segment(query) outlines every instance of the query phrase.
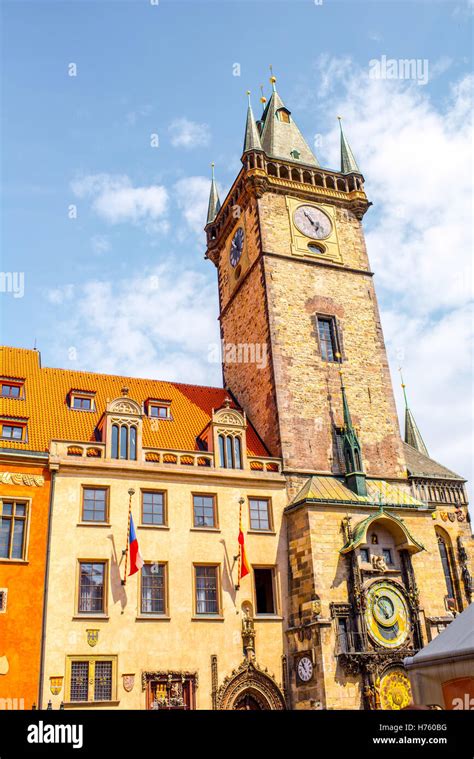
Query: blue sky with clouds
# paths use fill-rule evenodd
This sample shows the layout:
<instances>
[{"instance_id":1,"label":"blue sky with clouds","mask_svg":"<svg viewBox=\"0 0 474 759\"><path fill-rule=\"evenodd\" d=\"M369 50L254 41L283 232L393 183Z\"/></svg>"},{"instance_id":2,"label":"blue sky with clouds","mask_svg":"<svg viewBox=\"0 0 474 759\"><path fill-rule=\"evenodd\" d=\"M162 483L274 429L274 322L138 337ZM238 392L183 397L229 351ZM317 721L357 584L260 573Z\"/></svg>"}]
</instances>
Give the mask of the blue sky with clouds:
<instances>
[{"instance_id":1,"label":"blue sky with clouds","mask_svg":"<svg viewBox=\"0 0 474 759\"><path fill-rule=\"evenodd\" d=\"M258 114L261 82L268 95L268 64L273 64L280 94L324 166L338 168L337 114L343 114L346 132L366 179L366 191L374 204L364 220L399 407L398 366L403 363L411 404L432 456L465 475L471 475L471 330L471 243L469 239L472 78L471 44L472 2L273 2L177 1L41 2L3 2L2 270L25 272L25 297L0 294L6 344L40 348L44 365L220 384L220 365L209 361L211 343L218 340L215 267L203 260L204 238L202 233L209 183L209 163L214 160L222 196L239 170L248 87ZM370 61L382 58L428 60L428 81L369 78Z\"/></svg>"}]
</instances>

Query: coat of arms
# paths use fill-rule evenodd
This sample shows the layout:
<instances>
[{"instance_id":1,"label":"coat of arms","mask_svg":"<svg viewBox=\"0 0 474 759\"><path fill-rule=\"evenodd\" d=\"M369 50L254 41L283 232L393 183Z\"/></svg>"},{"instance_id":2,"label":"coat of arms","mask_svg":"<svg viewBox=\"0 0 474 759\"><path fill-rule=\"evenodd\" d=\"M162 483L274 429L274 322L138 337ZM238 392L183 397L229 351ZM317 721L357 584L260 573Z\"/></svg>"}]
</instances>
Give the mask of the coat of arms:
<instances>
[{"instance_id":1,"label":"coat of arms","mask_svg":"<svg viewBox=\"0 0 474 759\"><path fill-rule=\"evenodd\" d=\"M123 681L123 687L126 692L129 692L133 690L135 679L135 674L124 674L122 675Z\"/></svg>"},{"instance_id":2,"label":"coat of arms","mask_svg":"<svg viewBox=\"0 0 474 759\"><path fill-rule=\"evenodd\" d=\"M50 690L53 695L58 695L60 692L62 688L63 682L63 676L53 676L51 677L50 678Z\"/></svg>"},{"instance_id":3,"label":"coat of arms","mask_svg":"<svg viewBox=\"0 0 474 759\"><path fill-rule=\"evenodd\" d=\"M449 517L450 522L454 522L456 517L454 513L453 512L449 512L448 515L448 519Z\"/></svg>"},{"instance_id":4,"label":"coat of arms","mask_svg":"<svg viewBox=\"0 0 474 759\"><path fill-rule=\"evenodd\" d=\"M97 629L88 629L86 630L87 636L87 641L90 646L93 647L97 644L99 637L99 630Z\"/></svg>"}]
</instances>

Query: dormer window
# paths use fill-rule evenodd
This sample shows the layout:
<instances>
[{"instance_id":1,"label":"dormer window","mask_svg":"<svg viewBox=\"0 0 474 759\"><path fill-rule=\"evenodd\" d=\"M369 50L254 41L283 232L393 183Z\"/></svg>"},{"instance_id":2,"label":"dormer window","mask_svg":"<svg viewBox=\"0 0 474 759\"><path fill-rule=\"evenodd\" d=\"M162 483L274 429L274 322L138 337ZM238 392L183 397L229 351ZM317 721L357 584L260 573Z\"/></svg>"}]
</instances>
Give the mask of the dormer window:
<instances>
[{"instance_id":1,"label":"dormer window","mask_svg":"<svg viewBox=\"0 0 474 759\"><path fill-rule=\"evenodd\" d=\"M235 408L231 408L231 400L226 397L223 407L212 413L212 420L208 431L209 449L215 451L216 466L228 469L247 469L246 446L246 429L247 425L245 415Z\"/></svg>"},{"instance_id":2,"label":"dormer window","mask_svg":"<svg viewBox=\"0 0 474 759\"><path fill-rule=\"evenodd\" d=\"M122 396L107 403L105 418L105 428L103 436L106 442L106 458L133 461L141 459L142 453L142 418L143 410L140 404L128 397L128 388L122 388Z\"/></svg>"},{"instance_id":3,"label":"dormer window","mask_svg":"<svg viewBox=\"0 0 474 759\"><path fill-rule=\"evenodd\" d=\"M170 409L171 401L167 400L148 399L147 404L147 413L150 418L165 420L168 419L172 419Z\"/></svg>"},{"instance_id":4,"label":"dormer window","mask_svg":"<svg viewBox=\"0 0 474 759\"><path fill-rule=\"evenodd\" d=\"M0 380L1 388L1 395L3 398L18 399L24 399L24 384L22 380L4 379Z\"/></svg>"},{"instance_id":5,"label":"dormer window","mask_svg":"<svg viewBox=\"0 0 474 759\"><path fill-rule=\"evenodd\" d=\"M89 391L71 390L69 396L69 405L71 409L81 411L95 411L95 393Z\"/></svg>"},{"instance_id":6,"label":"dormer window","mask_svg":"<svg viewBox=\"0 0 474 759\"><path fill-rule=\"evenodd\" d=\"M287 109L283 108L281 108L276 111L276 116L278 120L284 123L290 123L290 113Z\"/></svg>"},{"instance_id":7,"label":"dormer window","mask_svg":"<svg viewBox=\"0 0 474 759\"><path fill-rule=\"evenodd\" d=\"M294 149L291 152L290 150L290 154L294 160L299 160L301 156L301 154L298 150Z\"/></svg>"},{"instance_id":8,"label":"dormer window","mask_svg":"<svg viewBox=\"0 0 474 759\"><path fill-rule=\"evenodd\" d=\"M2 420L0 423L1 438L7 440L18 442L26 442L27 436L27 429L26 422L18 422L10 420Z\"/></svg>"},{"instance_id":9,"label":"dormer window","mask_svg":"<svg viewBox=\"0 0 474 759\"><path fill-rule=\"evenodd\" d=\"M226 468L231 468L242 469L242 446L241 437L238 435L228 435L220 434L218 438L219 442L219 466Z\"/></svg>"}]
</instances>

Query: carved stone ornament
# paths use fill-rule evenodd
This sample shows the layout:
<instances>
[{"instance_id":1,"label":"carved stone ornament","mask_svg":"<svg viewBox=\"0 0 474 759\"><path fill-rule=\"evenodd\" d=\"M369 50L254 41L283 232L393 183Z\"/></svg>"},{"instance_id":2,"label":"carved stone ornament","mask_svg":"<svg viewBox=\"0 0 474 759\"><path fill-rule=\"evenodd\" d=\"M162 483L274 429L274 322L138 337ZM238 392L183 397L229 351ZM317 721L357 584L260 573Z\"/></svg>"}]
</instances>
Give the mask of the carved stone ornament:
<instances>
[{"instance_id":1,"label":"carved stone ornament","mask_svg":"<svg viewBox=\"0 0 474 759\"><path fill-rule=\"evenodd\" d=\"M131 692L134 686L135 680L135 674L123 674L122 677L123 683L123 687L126 692Z\"/></svg>"},{"instance_id":2,"label":"carved stone ornament","mask_svg":"<svg viewBox=\"0 0 474 759\"><path fill-rule=\"evenodd\" d=\"M108 404L107 411L113 413L126 414L130 414L138 416L142 416L142 410L139 404L131 399L127 397L123 397L114 400Z\"/></svg>"},{"instance_id":3,"label":"carved stone ornament","mask_svg":"<svg viewBox=\"0 0 474 759\"><path fill-rule=\"evenodd\" d=\"M214 421L220 424L228 425L232 425L242 427L245 423L243 417L237 411L227 410L218 411L215 415Z\"/></svg>"},{"instance_id":4,"label":"carved stone ornament","mask_svg":"<svg viewBox=\"0 0 474 759\"><path fill-rule=\"evenodd\" d=\"M99 629L87 629L86 631L88 644L92 647L95 647L98 642L99 638Z\"/></svg>"},{"instance_id":5,"label":"carved stone ornament","mask_svg":"<svg viewBox=\"0 0 474 759\"><path fill-rule=\"evenodd\" d=\"M230 710L238 708L239 700L248 694L255 700L262 710L285 710L286 706L284 696L280 687L275 680L273 676L269 674L267 669L263 670L255 661L246 659L240 664L237 670L233 670L231 675L225 678L217 693L217 710Z\"/></svg>"},{"instance_id":6,"label":"carved stone ornament","mask_svg":"<svg viewBox=\"0 0 474 759\"><path fill-rule=\"evenodd\" d=\"M380 555L373 554L371 557L371 564L373 570L381 573L386 572L387 566L384 557Z\"/></svg>"},{"instance_id":7,"label":"carved stone ornament","mask_svg":"<svg viewBox=\"0 0 474 759\"><path fill-rule=\"evenodd\" d=\"M24 486L31 486L42 487L45 481L43 476L26 473L8 472L0 472L0 482L3 484L8 484Z\"/></svg>"}]
</instances>

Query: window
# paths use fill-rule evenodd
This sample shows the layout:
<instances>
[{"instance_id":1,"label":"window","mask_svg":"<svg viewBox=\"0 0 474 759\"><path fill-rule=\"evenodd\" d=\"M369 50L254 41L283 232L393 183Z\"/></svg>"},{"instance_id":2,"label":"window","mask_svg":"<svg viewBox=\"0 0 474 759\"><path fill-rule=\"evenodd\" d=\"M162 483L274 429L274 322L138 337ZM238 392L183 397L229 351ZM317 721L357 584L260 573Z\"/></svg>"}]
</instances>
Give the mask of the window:
<instances>
[{"instance_id":1,"label":"window","mask_svg":"<svg viewBox=\"0 0 474 759\"><path fill-rule=\"evenodd\" d=\"M102 561L98 562L84 562L82 561L78 563L80 568L79 589L79 599L78 612L81 614L101 614L105 613L105 575L106 563Z\"/></svg>"},{"instance_id":2,"label":"window","mask_svg":"<svg viewBox=\"0 0 474 759\"><path fill-rule=\"evenodd\" d=\"M278 119L282 122L286 123L290 123L290 116L289 112L285 109L282 108L277 110L276 115Z\"/></svg>"},{"instance_id":3,"label":"window","mask_svg":"<svg viewBox=\"0 0 474 759\"><path fill-rule=\"evenodd\" d=\"M8 590L5 588L1 588L0 591L0 613L6 613L7 607L7 600Z\"/></svg>"},{"instance_id":4,"label":"window","mask_svg":"<svg viewBox=\"0 0 474 759\"><path fill-rule=\"evenodd\" d=\"M193 505L194 527L199 528L217 528L216 509L216 496L212 495L195 495L193 497Z\"/></svg>"},{"instance_id":5,"label":"window","mask_svg":"<svg viewBox=\"0 0 474 759\"><path fill-rule=\"evenodd\" d=\"M219 615L218 585L218 567L214 565L210 566L204 566L195 566L195 581L196 603L196 615Z\"/></svg>"},{"instance_id":6,"label":"window","mask_svg":"<svg viewBox=\"0 0 474 759\"><path fill-rule=\"evenodd\" d=\"M446 541L442 536L438 534L438 544L441 561L449 598L456 600L455 587L455 582L452 570L450 552Z\"/></svg>"},{"instance_id":7,"label":"window","mask_svg":"<svg viewBox=\"0 0 474 759\"><path fill-rule=\"evenodd\" d=\"M149 399L146 401L146 405L148 416L155 419L171 419L171 415L170 410L171 402L170 400L156 399Z\"/></svg>"},{"instance_id":8,"label":"window","mask_svg":"<svg viewBox=\"0 0 474 759\"><path fill-rule=\"evenodd\" d=\"M133 426L113 424L112 427L112 436L111 457L115 459L132 460L136 460L137 456L137 426L131 425Z\"/></svg>"},{"instance_id":9,"label":"window","mask_svg":"<svg viewBox=\"0 0 474 759\"><path fill-rule=\"evenodd\" d=\"M294 150L290 151L290 155L296 160L299 160L301 156L301 154L299 150L293 149Z\"/></svg>"},{"instance_id":10,"label":"window","mask_svg":"<svg viewBox=\"0 0 474 759\"><path fill-rule=\"evenodd\" d=\"M95 403L94 399L95 393L86 391L83 392L79 391L70 391L69 396L69 404L71 409L83 411L95 411Z\"/></svg>"},{"instance_id":11,"label":"window","mask_svg":"<svg viewBox=\"0 0 474 759\"><path fill-rule=\"evenodd\" d=\"M274 572L273 568L254 568L255 597L256 601L256 614L276 614L274 594Z\"/></svg>"},{"instance_id":12,"label":"window","mask_svg":"<svg viewBox=\"0 0 474 759\"><path fill-rule=\"evenodd\" d=\"M142 567L141 574L141 603L140 610L141 614L160 615L166 614L166 568L165 564L155 563L147 563Z\"/></svg>"},{"instance_id":13,"label":"window","mask_svg":"<svg viewBox=\"0 0 474 759\"><path fill-rule=\"evenodd\" d=\"M322 359L326 361L336 362L338 360L339 348L336 335L336 331L334 318L330 317L321 317L317 316L317 322L319 339L321 355Z\"/></svg>"},{"instance_id":14,"label":"window","mask_svg":"<svg viewBox=\"0 0 474 759\"><path fill-rule=\"evenodd\" d=\"M370 561L370 556L369 549L365 548L361 548L360 551L360 557L362 562L365 563L369 563Z\"/></svg>"},{"instance_id":15,"label":"window","mask_svg":"<svg viewBox=\"0 0 474 759\"><path fill-rule=\"evenodd\" d=\"M116 680L117 664L116 657L70 657L67 661L67 677L69 697L69 702L110 702L115 698L116 690Z\"/></svg>"},{"instance_id":16,"label":"window","mask_svg":"<svg viewBox=\"0 0 474 759\"><path fill-rule=\"evenodd\" d=\"M270 504L269 499L265 499L249 498L250 520L250 528L254 530L268 531L272 529L271 525Z\"/></svg>"},{"instance_id":17,"label":"window","mask_svg":"<svg viewBox=\"0 0 474 759\"><path fill-rule=\"evenodd\" d=\"M165 493L156 491L142 491L142 525L152 525L163 526L166 524L165 515Z\"/></svg>"},{"instance_id":18,"label":"window","mask_svg":"<svg viewBox=\"0 0 474 759\"><path fill-rule=\"evenodd\" d=\"M164 419L168 418L169 414L169 410L167 406L151 405L149 413L150 417Z\"/></svg>"},{"instance_id":19,"label":"window","mask_svg":"<svg viewBox=\"0 0 474 759\"><path fill-rule=\"evenodd\" d=\"M392 565L393 564L392 555L391 549L387 548L383 548L382 550L382 554L386 564L388 565Z\"/></svg>"},{"instance_id":20,"label":"window","mask_svg":"<svg viewBox=\"0 0 474 759\"><path fill-rule=\"evenodd\" d=\"M11 559L24 560L26 555L26 541L28 510L28 504L25 502L21 502L10 500L4 500L1 505L0 536L0 559Z\"/></svg>"},{"instance_id":21,"label":"window","mask_svg":"<svg viewBox=\"0 0 474 759\"><path fill-rule=\"evenodd\" d=\"M8 398L19 399L23 397L23 385L19 383L14 383L3 381L1 381L1 396L4 398Z\"/></svg>"},{"instance_id":22,"label":"window","mask_svg":"<svg viewBox=\"0 0 474 759\"><path fill-rule=\"evenodd\" d=\"M218 438L219 446L219 458L220 466L224 468L242 468L242 445L240 436L225 435L221 434Z\"/></svg>"},{"instance_id":23,"label":"window","mask_svg":"<svg viewBox=\"0 0 474 759\"><path fill-rule=\"evenodd\" d=\"M107 522L107 512L108 490L105 488L83 488L83 496L82 521L91 522Z\"/></svg>"},{"instance_id":24,"label":"window","mask_svg":"<svg viewBox=\"0 0 474 759\"><path fill-rule=\"evenodd\" d=\"M1 425L2 429L1 436L2 438L21 442L24 440L24 434L26 429L25 425L18 424L14 424L9 422L2 422Z\"/></svg>"}]
</instances>

